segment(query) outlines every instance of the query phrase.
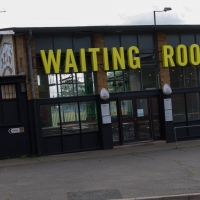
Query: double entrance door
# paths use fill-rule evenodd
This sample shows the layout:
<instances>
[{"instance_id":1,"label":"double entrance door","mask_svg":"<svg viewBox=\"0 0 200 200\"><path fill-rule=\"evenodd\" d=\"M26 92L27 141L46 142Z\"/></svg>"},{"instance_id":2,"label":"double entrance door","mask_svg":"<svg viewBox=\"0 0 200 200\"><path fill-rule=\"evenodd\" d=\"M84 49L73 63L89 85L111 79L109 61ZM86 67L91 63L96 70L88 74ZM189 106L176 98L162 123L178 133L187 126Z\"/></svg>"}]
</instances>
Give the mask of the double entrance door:
<instances>
[{"instance_id":1,"label":"double entrance door","mask_svg":"<svg viewBox=\"0 0 200 200\"><path fill-rule=\"evenodd\" d=\"M113 142L118 144L122 144L140 140L146 140L158 138L160 135L159 108L158 110L158 100L159 99L155 98L144 97L142 98L123 99L116 101L112 101L110 102L112 121Z\"/></svg>"}]
</instances>

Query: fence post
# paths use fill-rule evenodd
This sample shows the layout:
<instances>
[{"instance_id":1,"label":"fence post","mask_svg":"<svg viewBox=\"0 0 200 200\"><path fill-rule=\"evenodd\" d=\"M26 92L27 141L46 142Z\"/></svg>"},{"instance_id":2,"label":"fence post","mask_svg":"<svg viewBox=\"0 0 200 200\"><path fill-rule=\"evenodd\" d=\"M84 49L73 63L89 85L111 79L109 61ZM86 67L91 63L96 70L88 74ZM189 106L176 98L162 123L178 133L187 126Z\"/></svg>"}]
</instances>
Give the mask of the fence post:
<instances>
[{"instance_id":1,"label":"fence post","mask_svg":"<svg viewBox=\"0 0 200 200\"><path fill-rule=\"evenodd\" d=\"M176 129L178 128L182 128L195 127L199 127L200 125L192 125L190 126L184 126L178 127L174 127L174 134L176 145L176 150L178 148L177 143Z\"/></svg>"},{"instance_id":2,"label":"fence post","mask_svg":"<svg viewBox=\"0 0 200 200\"><path fill-rule=\"evenodd\" d=\"M174 127L174 132L176 145L176 150L178 148L177 143L176 130L177 127Z\"/></svg>"}]
</instances>

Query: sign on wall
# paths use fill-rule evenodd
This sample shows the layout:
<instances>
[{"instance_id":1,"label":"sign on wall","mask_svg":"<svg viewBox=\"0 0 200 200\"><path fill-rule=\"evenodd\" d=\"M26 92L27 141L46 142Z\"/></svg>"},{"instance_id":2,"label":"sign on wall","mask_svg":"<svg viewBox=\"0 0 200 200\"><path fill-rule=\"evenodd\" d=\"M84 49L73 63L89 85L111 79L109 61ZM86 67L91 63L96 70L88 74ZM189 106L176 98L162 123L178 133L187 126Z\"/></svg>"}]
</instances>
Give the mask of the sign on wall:
<instances>
[{"instance_id":1,"label":"sign on wall","mask_svg":"<svg viewBox=\"0 0 200 200\"><path fill-rule=\"evenodd\" d=\"M165 117L165 121L173 121L172 105L172 103L171 98L167 98L169 99L164 99L164 103Z\"/></svg>"},{"instance_id":2,"label":"sign on wall","mask_svg":"<svg viewBox=\"0 0 200 200\"><path fill-rule=\"evenodd\" d=\"M185 45L181 44L174 49L171 45L162 45L162 55L163 67L185 66L188 64L190 64L197 67L200 63L200 49L198 44L192 44L187 48ZM64 73L68 73L72 70L74 72L87 72L86 61L86 52L91 54L92 66L92 71L98 71L98 64L97 53L101 53L103 57L103 70L106 71L111 70L111 67L109 65L108 50L109 49L105 47L101 49L99 48L90 48L86 49L82 48L79 50L80 64L80 70L77 65L74 53L72 49L66 49L65 56ZM128 68L133 69L141 68L140 58L139 53L140 53L138 47L134 46L130 46L125 54L124 47L120 47L118 50L115 46L111 48L112 65L112 70L125 70L126 68L125 60L127 60ZM61 49L57 49L55 53L51 48L46 55L45 50L40 50L40 53L42 60L44 68L46 74L50 74L52 68L56 74L60 72L61 53Z\"/></svg>"},{"instance_id":3,"label":"sign on wall","mask_svg":"<svg viewBox=\"0 0 200 200\"><path fill-rule=\"evenodd\" d=\"M17 128L9 128L8 133L12 134L17 133L23 133L24 131L24 127L21 127Z\"/></svg>"},{"instance_id":4,"label":"sign on wall","mask_svg":"<svg viewBox=\"0 0 200 200\"><path fill-rule=\"evenodd\" d=\"M0 43L0 72L0 76L4 76L15 75L14 57L13 48L12 35L4 35Z\"/></svg>"}]
</instances>

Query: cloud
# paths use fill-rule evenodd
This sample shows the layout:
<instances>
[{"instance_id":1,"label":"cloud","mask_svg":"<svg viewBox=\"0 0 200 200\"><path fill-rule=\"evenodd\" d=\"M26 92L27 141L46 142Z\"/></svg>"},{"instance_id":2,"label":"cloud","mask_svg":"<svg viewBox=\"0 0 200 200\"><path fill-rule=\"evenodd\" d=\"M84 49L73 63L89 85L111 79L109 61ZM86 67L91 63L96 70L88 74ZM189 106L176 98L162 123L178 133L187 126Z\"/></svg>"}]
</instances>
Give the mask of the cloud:
<instances>
[{"instance_id":1,"label":"cloud","mask_svg":"<svg viewBox=\"0 0 200 200\"><path fill-rule=\"evenodd\" d=\"M153 12L151 13L140 14L133 16L123 17L124 21L124 25L153 25L154 23L154 17ZM163 25L176 24L183 24L185 23L184 19L185 18L178 15L179 14L174 13L170 15L165 13L163 13L163 15L156 16L156 24L158 25L165 24Z\"/></svg>"}]
</instances>

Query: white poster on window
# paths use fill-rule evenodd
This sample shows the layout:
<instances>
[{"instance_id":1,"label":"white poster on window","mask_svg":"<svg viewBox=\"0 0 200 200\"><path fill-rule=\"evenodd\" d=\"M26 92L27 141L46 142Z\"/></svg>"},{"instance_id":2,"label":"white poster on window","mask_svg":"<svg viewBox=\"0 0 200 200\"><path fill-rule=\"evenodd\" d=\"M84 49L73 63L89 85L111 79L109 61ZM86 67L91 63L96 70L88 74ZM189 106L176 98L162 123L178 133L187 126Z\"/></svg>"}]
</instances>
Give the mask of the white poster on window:
<instances>
[{"instance_id":1,"label":"white poster on window","mask_svg":"<svg viewBox=\"0 0 200 200\"><path fill-rule=\"evenodd\" d=\"M143 117L144 115L144 110L142 109L137 109L137 116L139 117Z\"/></svg>"},{"instance_id":2,"label":"white poster on window","mask_svg":"<svg viewBox=\"0 0 200 200\"><path fill-rule=\"evenodd\" d=\"M13 48L12 35L3 35L2 39L0 43L0 72L0 76L4 76L15 75L14 58Z\"/></svg>"},{"instance_id":3,"label":"white poster on window","mask_svg":"<svg viewBox=\"0 0 200 200\"><path fill-rule=\"evenodd\" d=\"M167 99L164 99L164 106L165 110L171 110L172 109L172 105L171 98Z\"/></svg>"},{"instance_id":4,"label":"white poster on window","mask_svg":"<svg viewBox=\"0 0 200 200\"><path fill-rule=\"evenodd\" d=\"M111 123L111 116L103 116L102 118L102 122L103 124L107 124Z\"/></svg>"},{"instance_id":5,"label":"white poster on window","mask_svg":"<svg viewBox=\"0 0 200 200\"><path fill-rule=\"evenodd\" d=\"M109 104L101 104L101 110L102 116L106 116L110 115L110 111Z\"/></svg>"},{"instance_id":6,"label":"white poster on window","mask_svg":"<svg viewBox=\"0 0 200 200\"><path fill-rule=\"evenodd\" d=\"M173 119L172 110L165 110L165 121L173 121Z\"/></svg>"}]
</instances>

